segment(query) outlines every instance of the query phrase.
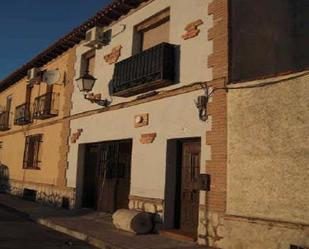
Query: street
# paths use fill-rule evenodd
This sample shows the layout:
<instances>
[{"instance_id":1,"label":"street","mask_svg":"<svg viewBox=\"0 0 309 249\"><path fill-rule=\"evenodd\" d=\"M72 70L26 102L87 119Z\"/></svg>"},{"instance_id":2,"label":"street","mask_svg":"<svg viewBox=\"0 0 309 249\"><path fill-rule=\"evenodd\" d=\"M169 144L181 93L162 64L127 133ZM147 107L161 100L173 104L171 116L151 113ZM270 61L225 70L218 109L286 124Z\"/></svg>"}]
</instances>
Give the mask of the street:
<instances>
[{"instance_id":1,"label":"street","mask_svg":"<svg viewBox=\"0 0 309 249\"><path fill-rule=\"evenodd\" d=\"M51 230L37 224L18 213L7 209L1 206L0 207L0 249L93 249L95 248L83 242L62 234Z\"/></svg>"}]
</instances>

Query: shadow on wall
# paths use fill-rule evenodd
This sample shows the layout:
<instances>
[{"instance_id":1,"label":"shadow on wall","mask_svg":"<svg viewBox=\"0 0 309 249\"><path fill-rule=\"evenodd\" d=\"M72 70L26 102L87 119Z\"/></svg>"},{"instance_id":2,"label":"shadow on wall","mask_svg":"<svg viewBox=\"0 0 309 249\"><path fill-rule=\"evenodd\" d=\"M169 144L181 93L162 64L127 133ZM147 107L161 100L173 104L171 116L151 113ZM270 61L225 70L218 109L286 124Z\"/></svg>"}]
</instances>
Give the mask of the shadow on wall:
<instances>
[{"instance_id":1,"label":"shadow on wall","mask_svg":"<svg viewBox=\"0 0 309 249\"><path fill-rule=\"evenodd\" d=\"M9 181L9 170L8 166L1 164L0 165L0 193L6 193L8 192L10 188Z\"/></svg>"}]
</instances>

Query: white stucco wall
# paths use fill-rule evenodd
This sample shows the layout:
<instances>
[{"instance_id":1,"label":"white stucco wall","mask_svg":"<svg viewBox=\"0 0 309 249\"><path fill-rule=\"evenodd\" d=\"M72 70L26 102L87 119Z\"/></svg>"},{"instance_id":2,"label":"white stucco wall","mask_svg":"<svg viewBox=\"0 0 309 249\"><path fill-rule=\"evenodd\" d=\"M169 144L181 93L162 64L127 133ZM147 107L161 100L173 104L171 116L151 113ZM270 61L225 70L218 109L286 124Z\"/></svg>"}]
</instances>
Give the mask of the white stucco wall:
<instances>
[{"instance_id":1,"label":"white stucco wall","mask_svg":"<svg viewBox=\"0 0 309 249\"><path fill-rule=\"evenodd\" d=\"M131 195L136 195L144 197L160 198L164 198L166 155L167 140L174 138L201 137L201 142L202 146L206 144L204 135L210 124L209 122L203 122L199 120L197 110L195 107L194 99L202 93L202 90L180 95L114 111L106 112L70 121L72 132L78 129L84 129L76 144L70 144L70 151L68 155L69 166L67 172L67 183L69 187L76 187L76 183L78 152L79 144L91 143L96 142L132 138L133 140L131 178ZM149 113L149 125L141 128L134 128L134 115ZM157 136L152 144L141 144L140 141L141 134L157 132ZM206 150L202 150L201 155L201 168L205 168L203 166L208 154Z\"/></svg>"},{"instance_id":2,"label":"white stucco wall","mask_svg":"<svg viewBox=\"0 0 309 249\"><path fill-rule=\"evenodd\" d=\"M93 94L101 93L103 98L110 98L108 92L108 85L112 78L114 69L114 65L110 65L104 60L104 56L110 53L114 47L121 45L123 47L121 51L120 61L129 57L132 55L134 26L140 23L150 17L165 9L170 8L170 33L169 35L171 44L180 45L180 62L179 83L162 89L162 90L176 88L196 82L207 81L212 79L212 70L207 67L208 55L212 53L212 41L208 41L207 36L208 28L213 26L212 17L207 14L208 5L211 0L155 0L139 10L130 14L118 22L111 25L112 33L114 37L109 45L95 51L96 55L95 68L95 76L97 81L93 89ZM75 83L75 87L72 99L73 105L72 114L74 114L98 108L98 106L84 99L83 94L80 92ZM199 19L203 20L204 24L198 27L201 31L198 36L188 40L183 40L182 35L186 33L185 29L186 25ZM75 64L76 78L79 77L81 70L81 61L82 55L90 51L90 48L81 44L77 49L77 60ZM129 100L136 97L126 98L113 97L113 104ZM122 24L126 25L125 31L121 33L122 28Z\"/></svg>"},{"instance_id":3,"label":"white stucco wall","mask_svg":"<svg viewBox=\"0 0 309 249\"><path fill-rule=\"evenodd\" d=\"M199 120L194 101L198 96L204 94L201 90L123 109L106 112L88 117L71 120L71 132L75 133L77 129L84 129L76 144L70 144L70 150L68 156L67 185L75 188L77 184L78 148L80 144L131 138L133 139L131 186L131 194L145 197L164 198L166 155L167 139L177 138L201 137L202 147L206 144L205 133L210 121L206 123ZM134 26L163 10L170 8L170 44L180 45L180 56L179 83L157 90L168 90L177 88L197 82L212 80L212 70L207 67L208 55L212 53L212 42L207 40L207 31L213 25L211 16L207 15L208 5L211 0L155 0L147 4L138 11L130 13L118 22L111 25L113 38L110 44L96 51L95 70L94 76L98 79L92 92L96 94L101 93L103 98L111 99L108 93L108 85L112 78L115 65L110 65L104 60L104 56L110 53L113 47L122 46L120 61L132 56ZM90 103L79 90L75 81L75 86L72 98L73 105L72 110L72 115L99 108L98 105ZM200 32L198 36L187 40L182 39L182 35L186 33L185 28L188 24L199 19L203 20L203 24L199 26ZM151 121L148 127L134 128L134 115L148 113ZM76 78L78 78L81 71L81 56L91 50L81 43L77 48L77 60L75 64ZM142 133L158 133L154 143L144 145L138 142ZM127 98L113 97L112 105L132 100L136 97ZM202 149L201 162L201 169L204 170L204 162L208 155L207 150ZM123 24L127 25L125 31L121 32Z\"/></svg>"}]
</instances>

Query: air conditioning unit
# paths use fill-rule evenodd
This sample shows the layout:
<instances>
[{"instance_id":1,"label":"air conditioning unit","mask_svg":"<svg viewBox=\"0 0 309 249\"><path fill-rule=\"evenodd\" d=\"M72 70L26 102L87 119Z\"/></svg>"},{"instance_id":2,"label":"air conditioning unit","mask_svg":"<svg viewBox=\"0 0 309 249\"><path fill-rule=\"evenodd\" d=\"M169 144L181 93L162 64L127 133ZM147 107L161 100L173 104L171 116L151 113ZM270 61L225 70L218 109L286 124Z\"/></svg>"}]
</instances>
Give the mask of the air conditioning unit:
<instances>
[{"instance_id":1,"label":"air conditioning unit","mask_svg":"<svg viewBox=\"0 0 309 249\"><path fill-rule=\"evenodd\" d=\"M40 83L41 79L41 70L38 68L33 68L29 70L28 71L27 78L29 82L29 83L33 83L37 84Z\"/></svg>"},{"instance_id":2,"label":"air conditioning unit","mask_svg":"<svg viewBox=\"0 0 309 249\"><path fill-rule=\"evenodd\" d=\"M86 34L85 41L84 45L88 47L95 48L101 48L99 47L105 46L109 44L111 40L111 30L104 31L104 28L102 27L93 27L93 28L87 31Z\"/></svg>"}]
</instances>

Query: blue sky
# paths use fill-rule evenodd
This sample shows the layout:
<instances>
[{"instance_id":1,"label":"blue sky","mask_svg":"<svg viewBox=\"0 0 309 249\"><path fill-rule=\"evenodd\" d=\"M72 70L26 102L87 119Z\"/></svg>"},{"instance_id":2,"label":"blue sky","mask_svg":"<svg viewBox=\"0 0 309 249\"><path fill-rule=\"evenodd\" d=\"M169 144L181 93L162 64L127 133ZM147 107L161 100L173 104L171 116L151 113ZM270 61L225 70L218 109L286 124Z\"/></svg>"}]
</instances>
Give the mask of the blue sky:
<instances>
[{"instance_id":1,"label":"blue sky","mask_svg":"<svg viewBox=\"0 0 309 249\"><path fill-rule=\"evenodd\" d=\"M27 62L58 39L86 20L112 0L54 0L50 1L46 0L1 0L0 5L0 29L1 33L0 38L0 80L7 76L20 66Z\"/></svg>"}]
</instances>

